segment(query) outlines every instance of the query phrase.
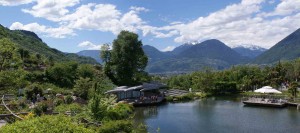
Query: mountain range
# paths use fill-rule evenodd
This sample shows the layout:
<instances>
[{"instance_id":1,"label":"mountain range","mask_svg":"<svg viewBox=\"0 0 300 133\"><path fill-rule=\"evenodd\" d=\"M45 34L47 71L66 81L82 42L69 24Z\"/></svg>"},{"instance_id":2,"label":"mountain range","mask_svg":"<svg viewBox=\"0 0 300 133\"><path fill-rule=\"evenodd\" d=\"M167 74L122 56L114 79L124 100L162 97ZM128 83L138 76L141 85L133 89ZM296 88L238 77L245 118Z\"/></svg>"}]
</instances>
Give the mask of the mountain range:
<instances>
[{"instance_id":1,"label":"mountain range","mask_svg":"<svg viewBox=\"0 0 300 133\"><path fill-rule=\"evenodd\" d=\"M22 30L11 30L1 25L0 26L0 39L3 38L7 38L14 42L17 46L18 47L27 50L32 53L36 53L44 56L48 58L52 57L54 60L61 61L76 61L80 63L96 64L97 63L94 59L90 57L78 56L77 54L71 53L64 53L54 48L49 47L47 44L42 41L42 39L37 36L34 32Z\"/></svg>"},{"instance_id":2,"label":"mountain range","mask_svg":"<svg viewBox=\"0 0 300 133\"><path fill-rule=\"evenodd\" d=\"M146 70L151 73L178 73L195 71L200 70L204 68L209 67L216 69L224 69L229 67L233 65L242 64L271 64L276 62L280 60L291 60L300 57L300 28L279 42L268 50L264 48L258 46L252 45L242 45L231 48L222 42L216 39L207 40L203 42L193 43L186 43L177 47L172 51L164 52L160 51L154 47L147 45L143 46L144 52L148 57L149 61ZM99 51L87 50L89 51L82 51L76 54L93 57L97 59L97 61L102 62L99 58Z\"/></svg>"},{"instance_id":3,"label":"mountain range","mask_svg":"<svg viewBox=\"0 0 300 133\"><path fill-rule=\"evenodd\" d=\"M147 67L147 71L151 73L178 73L195 71L200 70L207 67L211 67L217 69L224 69L236 64L245 63L251 60L250 58L243 56L232 49L219 40L214 39L210 40L195 44L184 44L176 48L172 51L168 52L162 52L153 47L149 46L145 46L143 47L146 54L150 59ZM151 51L148 50L151 49Z\"/></svg>"},{"instance_id":4,"label":"mountain range","mask_svg":"<svg viewBox=\"0 0 300 133\"><path fill-rule=\"evenodd\" d=\"M177 73L194 71L202 69L206 67L212 67L216 69L224 69L236 64L246 63L256 56L257 49L251 48L244 48L244 51L248 51L248 55L241 55L238 50L243 48L239 47L236 52L236 50L229 47L222 42L213 38L212 40L208 40L200 43L192 43L194 44L187 43L177 47L172 51L164 52L160 51L154 47L149 45L144 45L143 49L145 53L148 57L148 65L146 70L151 73ZM100 52L99 50L85 50L77 53L79 55L92 57L96 59L100 63L103 61L99 58ZM242 52L245 54L247 52Z\"/></svg>"},{"instance_id":5,"label":"mountain range","mask_svg":"<svg viewBox=\"0 0 300 133\"><path fill-rule=\"evenodd\" d=\"M216 39L213 39L191 44L187 43L175 48L173 51L163 52L152 46L146 45L142 47L149 60L146 70L151 73L178 73L195 71L210 67L216 69L224 69L236 64L271 64L283 60L292 60L300 57L300 28L280 41L268 50L257 46L240 46L231 48L222 42ZM86 50L75 53L64 53L54 48L50 47L45 43L33 32L22 30L10 30L0 25L0 38L7 38L13 41L19 47L34 53L37 53L46 57L52 57L58 61L76 61L80 63L88 63L93 64L97 63L102 63L99 50Z\"/></svg>"}]
</instances>

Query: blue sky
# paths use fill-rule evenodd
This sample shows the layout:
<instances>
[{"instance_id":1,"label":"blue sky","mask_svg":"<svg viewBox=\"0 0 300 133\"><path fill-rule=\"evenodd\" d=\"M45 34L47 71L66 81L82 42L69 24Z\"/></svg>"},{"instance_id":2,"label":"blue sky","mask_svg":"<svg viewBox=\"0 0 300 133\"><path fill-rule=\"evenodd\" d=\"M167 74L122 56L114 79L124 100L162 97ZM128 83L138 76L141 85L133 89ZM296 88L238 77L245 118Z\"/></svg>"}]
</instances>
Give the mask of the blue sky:
<instances>
[{"instance_id":1,"label":"blue sky","mask_svg":"<svg viewBox=\"0 0 300 133\"><path fill-rule=\"evenodd\" d=\"M257 45L265 48L269 48L289 34L300 27L300 0L197 0L0 0L0 24L11 29L22 29L32 31L36 33L50 46L65 52L76 52L87 49L99 49L103 43L111 43L118 33L122 30L127 30L138 33L144 45L151 45L163 51L171 50L177 46L187 42L200 42L209 39L219 39L229 46L234 47L240 45Z\"/></svg>"}]
</instances>

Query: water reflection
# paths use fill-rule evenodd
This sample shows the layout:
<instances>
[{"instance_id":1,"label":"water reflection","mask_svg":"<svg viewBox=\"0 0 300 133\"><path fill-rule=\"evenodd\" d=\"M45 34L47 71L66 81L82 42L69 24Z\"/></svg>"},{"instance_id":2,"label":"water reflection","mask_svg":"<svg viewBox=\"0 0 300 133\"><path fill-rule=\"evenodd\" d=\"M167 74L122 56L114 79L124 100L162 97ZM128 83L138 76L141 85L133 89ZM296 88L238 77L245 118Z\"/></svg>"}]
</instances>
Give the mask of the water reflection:
<instances>
[{"instance_id":1,"label":"water reflection","mask_svg":"<svg viewBox=\"0 0 300 133\"><path fill-rule=\"evenodd\" d=\"M161 133L169 133L202 132L218 132L222 133L243 132L263 132L267 133L271 132L276 133L283 133L287 132L292 133L300 131L300 112L295 109L297 108L291 107L282 109L272 108L253 107L245 106L240 102L240 98L221 97L215 98L204 99L196 101L184 103L170 103L160 106L136 108L136 113L135 117L136 123L143 123L148 125L148 132L155 132L158 127Z\"/></svg>"},{"instance_id":2,"label":"water reflection","mask_svg":"<svg viewBox=\"0 0 300 133\"><path fill-rule=\"evenodd\" d=\"M153 119L153 118L157 118L158 116L158 109L160 109L156 106L151 106L147 107L139 107L135 108L135 115L134 120L135 126L136 128L140 128L140 132L154 132L160 127L155 127L157 128L150 126L152 125L147 125L146 120ZM145 127L146 126L148 127Z\"/></svg>"}]
</instances>

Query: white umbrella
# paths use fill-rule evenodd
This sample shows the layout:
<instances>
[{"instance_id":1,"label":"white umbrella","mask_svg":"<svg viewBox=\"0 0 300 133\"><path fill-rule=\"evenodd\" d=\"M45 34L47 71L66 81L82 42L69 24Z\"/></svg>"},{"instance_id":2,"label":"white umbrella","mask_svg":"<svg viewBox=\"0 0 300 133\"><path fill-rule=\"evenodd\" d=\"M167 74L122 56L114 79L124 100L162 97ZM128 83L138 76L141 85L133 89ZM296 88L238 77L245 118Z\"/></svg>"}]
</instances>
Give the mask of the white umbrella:
<instances>
[{"instance_id":1,"label":"white umbrella","mask_svg":"<svg viewBox=\"0 0 300 133\"><path fill-rule=\"evenodd\" d=\"M254 92L263 93L283 93L269 86L265 86L261 88L254 91Z\"/></svg>"}]
</instances>

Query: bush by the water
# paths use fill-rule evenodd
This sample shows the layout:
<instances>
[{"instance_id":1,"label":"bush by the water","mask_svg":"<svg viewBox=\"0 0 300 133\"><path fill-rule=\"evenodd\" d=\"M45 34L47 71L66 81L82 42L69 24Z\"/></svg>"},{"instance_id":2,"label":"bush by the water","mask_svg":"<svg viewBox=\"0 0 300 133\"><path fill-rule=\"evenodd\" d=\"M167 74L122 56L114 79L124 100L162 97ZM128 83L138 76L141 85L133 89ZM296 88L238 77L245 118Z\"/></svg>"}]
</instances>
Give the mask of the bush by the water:
<instances>
[{"instance_id":1,"label":"bush by the water","mask_svg":"<svg viewBox=\"0 0 300 133\"><path fill-rule=\"evenodd\" d=\"M133 111L133 106L128 104L123 103L119 103L117 104L112 108L108 109L107 113L105 114L107 114L107 118L111 120L118 120L128 118L129 116Z\"/></svg>"},{"instance_id":2,"label":"bush by the water","mask_svg":"<svg viewBox=\"0 0 300 133\"><path fill-rule=\"evenodd\" d=\"M203 98L207 96L205 95L207 94L198 92L196 93L188 93L183 95L177 96L167 96L166 99L168 101L188 101L192 100L196 98Z\"/></svg>"}]
</instances>

